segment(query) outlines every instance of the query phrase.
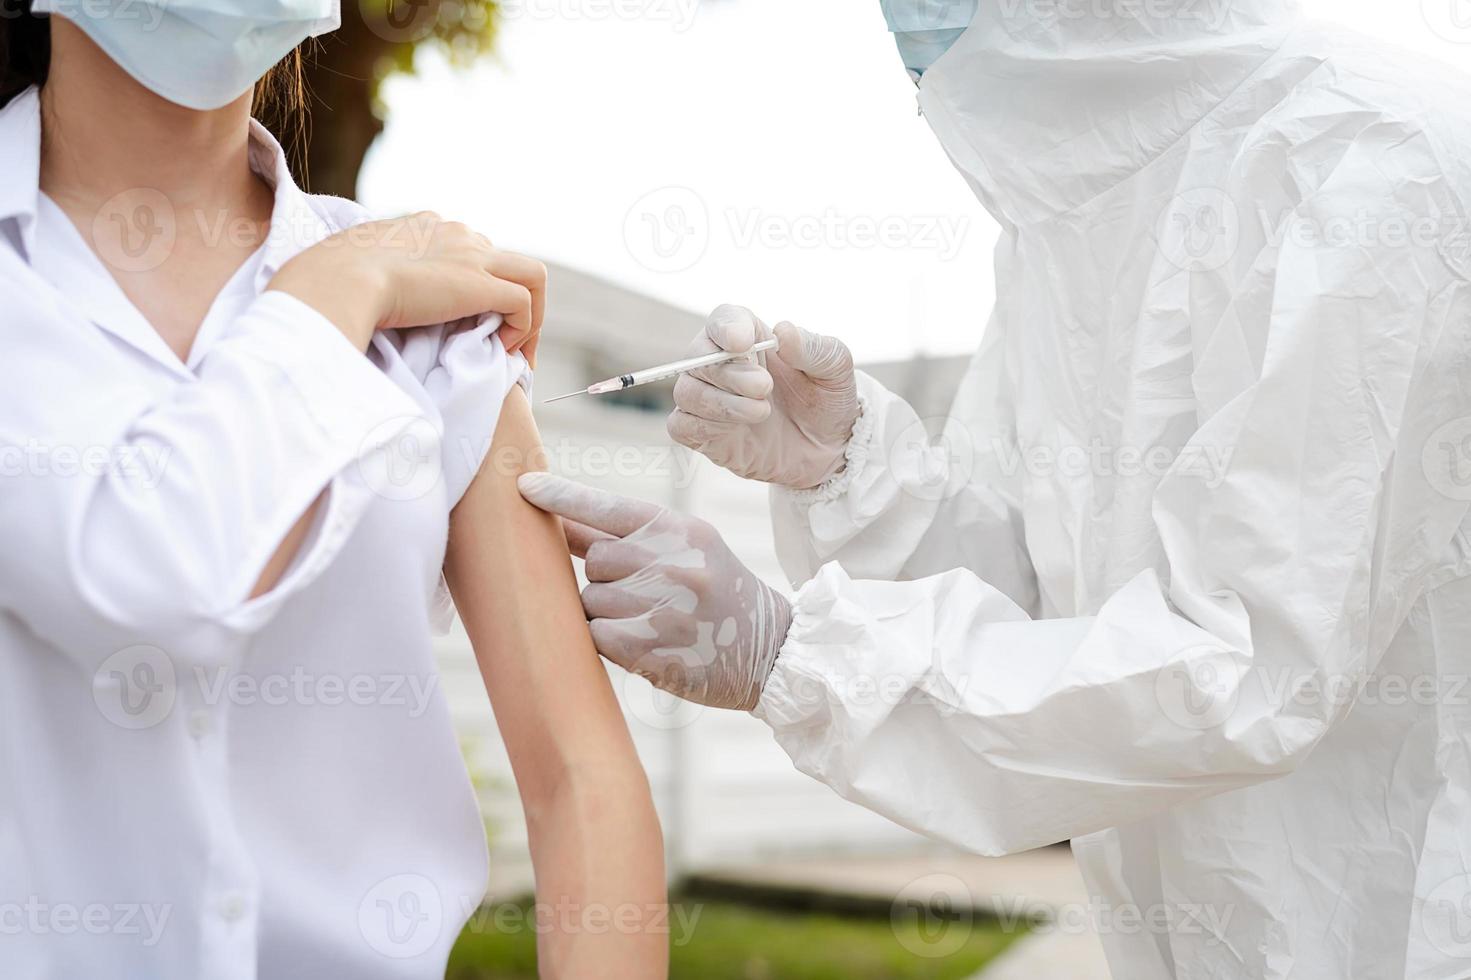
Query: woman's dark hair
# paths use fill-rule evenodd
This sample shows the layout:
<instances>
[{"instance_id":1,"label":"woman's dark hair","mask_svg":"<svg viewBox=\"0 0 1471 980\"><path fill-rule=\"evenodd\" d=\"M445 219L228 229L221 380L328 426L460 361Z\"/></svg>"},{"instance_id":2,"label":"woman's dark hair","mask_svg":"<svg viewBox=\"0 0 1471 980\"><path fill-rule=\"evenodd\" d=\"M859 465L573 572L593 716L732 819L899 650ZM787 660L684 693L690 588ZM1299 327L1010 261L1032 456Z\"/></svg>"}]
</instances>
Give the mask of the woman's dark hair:
<instances>
[{"instance_id":1,"label":"woman's dark hair","mask_svg":"<svg viewBox=\"0 0 1471 980\"><path fill-rule=\"evenodd\" d=\"M50 34L47 22L31 15L31 0L0 0L0 106L7 104L16 95L30 86L44 84L50 59Z\"/></svg>"},{"instance_id":2,"label":"woman's dark hair","mask_svg":"<svg viewBox=\"0 0 1471 980\"><path fill-rule=\"evenodd\" d=\"M50 62L50 27L48 21L31 14L32 0L0 0L0 108L30 86L45 84ZM253 112L289 145L304 146L306 98L301 51L299 47L268 73L256 87Z\"/></svg>"}]
</instances>

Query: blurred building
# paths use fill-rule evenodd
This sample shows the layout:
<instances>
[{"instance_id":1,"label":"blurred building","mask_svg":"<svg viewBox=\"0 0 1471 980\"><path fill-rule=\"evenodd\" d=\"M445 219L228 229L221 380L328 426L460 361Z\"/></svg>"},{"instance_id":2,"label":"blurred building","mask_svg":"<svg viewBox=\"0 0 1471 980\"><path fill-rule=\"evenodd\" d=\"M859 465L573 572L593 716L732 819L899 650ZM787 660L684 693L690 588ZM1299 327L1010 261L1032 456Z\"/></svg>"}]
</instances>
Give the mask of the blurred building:
<instances>
[{"instance_id":1,"label":"blurred building","mask_svg":"<svg viewBox=\"0 0 1471 980\"><path fill-rule=\"evenodd\" d=\"M930 846L924 840L846 801L796 771L762 723L742 713L700 709L655 692L645 681L608 668L651 782L665 830L672 871L797 854L891 853ZM739 479L670 442L663 427L671 406L672 381L612 397L572 399L536 408L553 471L599 486L685 510L717 525L740 558L772 584L786 584L773 552L764 487ZM553 300L540 349L535 393L538 401L629 370L679 357L703 324L704 313L683 310L568 268L552 269ZM525 830L511 774L466 636L458 628L438 643L444 684L492 833L492 893L503 896L530 883ZM892 389L905 394L925 418L944 414L965 366L962 357L863 366Z\"/></svg>"}]
</instances>

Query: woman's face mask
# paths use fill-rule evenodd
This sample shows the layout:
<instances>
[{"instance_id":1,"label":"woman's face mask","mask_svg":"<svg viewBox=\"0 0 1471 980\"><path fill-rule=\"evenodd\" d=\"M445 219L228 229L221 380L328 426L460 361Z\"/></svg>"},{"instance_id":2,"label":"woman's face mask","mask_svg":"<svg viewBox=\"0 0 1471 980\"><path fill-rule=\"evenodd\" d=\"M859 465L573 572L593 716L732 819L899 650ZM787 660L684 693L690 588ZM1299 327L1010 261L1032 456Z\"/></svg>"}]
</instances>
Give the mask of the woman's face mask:
<instances>
[{"instance_id":1,"label":"woman's face mask","mask_svg":"<svg viewBox=\"0 0 1471 980\"><path fill-rule=\"evenodd\" d=\"M76 24L115 62L141 84L167 100L198 110L218 109L245 94L266 72L308 37L328 33L340 26L340 0L34 0L33 12L60 15Z\"/></svg>"}]
</instances>

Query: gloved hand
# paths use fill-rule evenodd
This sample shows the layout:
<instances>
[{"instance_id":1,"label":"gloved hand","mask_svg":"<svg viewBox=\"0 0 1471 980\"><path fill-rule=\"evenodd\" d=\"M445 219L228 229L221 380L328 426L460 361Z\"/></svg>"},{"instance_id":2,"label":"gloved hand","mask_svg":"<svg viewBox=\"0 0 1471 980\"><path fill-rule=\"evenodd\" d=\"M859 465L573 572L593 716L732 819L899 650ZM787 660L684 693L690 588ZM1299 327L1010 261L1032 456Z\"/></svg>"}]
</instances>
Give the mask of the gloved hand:
<instances>
[{"instance_id":1,"label":"gloved hand","mask_svg":"<svg viewBox=\"0 0 1471 980\"><path fill-rule=\"evenodd\" d=\"M791 603L744 567L708 522L543 473L520 476L518 486L523 497L538 508L562 516L570 549L585 560L589 584L581 596L594 642L601 655L677 697L714 707L753 710L791 625Z\"/></svg>"},{"instance_id":2,"label":"gloved hand","mask_svg":"<svg viewBox=\"0 0 1471 980\"><path fill-rule=\"evenodd\" d=\"M717 308L690 347L689 357L718 351L746 351L755 343L775 335L781 346L775 354L759 354L760 362L736 361L682 375L674 387L675 410L668 419L670 437L742 477L802 490L817 486L841 470L859 406L852 357L846 346L834 338L804 331L790 323L780 323L773 332L747 309L728 305Z\"/></svg>"}]
</instances>

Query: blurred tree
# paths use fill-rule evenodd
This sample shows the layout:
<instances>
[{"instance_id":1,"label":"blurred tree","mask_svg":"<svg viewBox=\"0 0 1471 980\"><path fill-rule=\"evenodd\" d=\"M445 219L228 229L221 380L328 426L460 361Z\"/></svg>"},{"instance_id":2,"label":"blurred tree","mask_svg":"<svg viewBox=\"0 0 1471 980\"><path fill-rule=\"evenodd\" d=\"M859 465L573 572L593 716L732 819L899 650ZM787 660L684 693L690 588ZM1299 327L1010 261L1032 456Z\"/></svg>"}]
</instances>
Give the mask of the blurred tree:
<instances>
[{"instance_id":1,"label":"blurred tree","mask_svg":"<svg viewBox=\"0 0 1471 980\"><path fill-rule=\"evenodd\" d=\"M492 50L502 0L345 0L342 5L342 27L306 49L303 61L308 112L303 125L288 119L265 119L297 151L291 156L299 178L311 191L355 198L360 167L373 141L382 130L385 110L378 93L385 79L396 73L412 73L422 48L438 48L454 65L465 66Z\"/></svg>"}]
</instances>

